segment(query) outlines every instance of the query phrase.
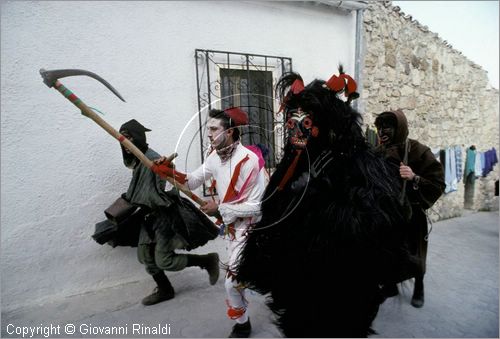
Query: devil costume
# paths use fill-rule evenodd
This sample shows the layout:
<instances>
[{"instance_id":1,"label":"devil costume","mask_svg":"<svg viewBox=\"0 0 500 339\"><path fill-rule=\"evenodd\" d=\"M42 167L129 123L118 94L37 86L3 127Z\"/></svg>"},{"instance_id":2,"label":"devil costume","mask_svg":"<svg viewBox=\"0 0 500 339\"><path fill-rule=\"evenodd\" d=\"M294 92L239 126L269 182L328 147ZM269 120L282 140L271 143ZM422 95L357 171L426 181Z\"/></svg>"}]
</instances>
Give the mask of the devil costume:
<instances>
[{"instance_id":1,"label":"devil costume","mask_svg":"<svg viewBox=\"0 0 500 339\"><path fill-rule=\"evenodd\" d=\"M403 246L404 229L403 216L398 200L399 184L383 157L376 154L367 143L361 128L361 116L350 105L350 100L357 98L356 85L353 79L341 71L340 76L333 76L327 81L315 80L305 87L300 76L294 72L284 75L277 84L283 102L282 109L287 118L288 140L284 150L284 156L271 177L262 201L262 219L251 228L239 262L237 278L250 288L268 296L268 305L277 317L276 323L287 337L364 337L372 333L371 326L382 300L380 284L396 280L409 258ZM349 98L346 102L337 97L342 91Z\"/></svg>"},{"instance_id":2,"label":"devil costume","mask_svg":"<svg viewBox=\"0 0 500 339\"><path fill-rule=\"evenodd\" d=\"M426 271L426 261L428 242L428 228L426 212L438 199L443 193L446 186L444 178L444 172L441 163L437 161L430 148L413 139L408 139L408 123L403 111L398 110L390 112L382 112L375 121L382 143L378 148L397 169L402 163L410 167L415 174L414 179L404 185L407 202L411 205L407 237L408 247L415 263L408 268L406 276L401 276L400 281L415 277L414 293L411 304L416 307L423 307L424 299L423 278Z\"/></svg>"}]
</instances>

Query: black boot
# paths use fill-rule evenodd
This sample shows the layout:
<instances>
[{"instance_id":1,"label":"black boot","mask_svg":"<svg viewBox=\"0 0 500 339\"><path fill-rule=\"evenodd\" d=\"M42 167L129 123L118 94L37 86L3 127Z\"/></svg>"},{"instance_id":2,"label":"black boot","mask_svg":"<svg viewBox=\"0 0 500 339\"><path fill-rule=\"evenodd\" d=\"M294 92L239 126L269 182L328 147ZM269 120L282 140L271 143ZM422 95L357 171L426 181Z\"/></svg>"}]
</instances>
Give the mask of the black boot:
<instances>
[{"instance_id":1,"label":"black boot","mask_svg":"<svg viewBox=\"0 0 500 339\"><path fill-rule=\"evenodd\" d=\"M156 304L163 301L169 300L174 298L175 294L174 290L169 280L165 274L162 272L154 275L153 274L153 278L158 285L153 292L153 293L147 296L142 300L142 304L147 306Z\"/></svg>"},{"instance_id":2,"label":"black boot","mask_svg":"<svg viewBox=\"0 0 500 339\"><path fill-rule=\"evenodd\" d=\"M237 323L233 326L232 330L229 336L229 338L247 338L249 337L251 332L251 328L250 319L248 319L246 323L241 324Z\"/></svg>"},{"instance_id":3,"label":"black boot","mask_svg":"<svg viewBox=\"0 0 500 339\"><path fill-rule=\"evenodd\" d=\"M416 277L415 279L413 296L411 301L411 305L417 308L421 308L424 304L424 292L423 277L421 278Z\"/></svg>"},{"instance_id":4,"label":"black boot","mask_svg":"<svg viewBox=\"0 0 500 339\"><path fill-rule=\"evenodd\" d=\"M209 281L211 285L214 285L217 281L219 277L219 257L217 253L210 253L205 255L201 255L187 254L188 261L187 265L188 267L193 266L197 266L208 271L209 277Z\"/></svg>"}]
</instances>

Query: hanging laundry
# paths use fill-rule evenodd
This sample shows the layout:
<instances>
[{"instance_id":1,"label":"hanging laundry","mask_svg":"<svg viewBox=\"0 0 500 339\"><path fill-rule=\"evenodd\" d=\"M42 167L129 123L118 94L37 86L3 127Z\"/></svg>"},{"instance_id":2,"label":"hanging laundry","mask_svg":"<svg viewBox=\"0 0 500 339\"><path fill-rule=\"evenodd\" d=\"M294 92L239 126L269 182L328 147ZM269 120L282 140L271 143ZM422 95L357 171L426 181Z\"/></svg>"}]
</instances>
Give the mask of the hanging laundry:
<instances>
[{"instance_id":1,"label":"hanging laundry","mask_svg":"<svg viewBox=\"0 0 500 339\"><path fill-rule=\"evenodd\" d=\"M456 166L456 174L457 182L460 182L462 175L462 150L460 146L456 144L455 148Z\"/></svg>"},{"instance_id":2,"label":"hanging laundry","mask_svg":"<svg viewBox=\"0 0 500 339\"><path fill-rule=\"evenodd\" d=\"M492 148L484 153L484 165L482 174L484 178L488 173L492 171L495 164L498 163L498 160L495 148Z\"/></svg>"},{"instance_id":3,"label":"hanging laundry","mask_svg":"<svg viewBox=\"0 0 500 339\"><path fill-rule=\"evenodd\" d=\"M431 148L431 151L434 155L437 161L441 162L440 157L440 151L441 151L439 147L437 148Z\"/></svg>"},{"instance_id":4,"label":"hanging laundry","mask_svg":"<svg viewBox=\"0 0 500 339\"><path fill-rule=\"evenodd\" d=\"M493 166L498 163L498 161L497 152L495 148L494 147L491 149L492 157L492 166Z\"/></svg>"},{"instance_id":5,"label":"hanging laundry","mask_svg":"<svg viewBox=\"0 0 500 339\"><path fill-rule=\"evenodd\" d=\"M484 154L481 152L477 151L476 153L475 166L474 171L476 179L477 178L481 176L484 162Z\"/></svg>"},{"instance_id":6,"label":"hanging laundry","mask_svg":"<svg viewBox=\"0 0 500 339\"><path fill-rule=\"evenodd\" d=\"M475 172L475 168L476 156L475 146L472 146L467 149L466 154L466 159L464 173L464 181L465 181L470 173L474 173Z\"/></svg>"},{"instance_id":7,"label":"hanging laundry","mask_svg":"<svg viewBox=\"0 0 500 339\"><path fill-rule=\"evenodd\" d=\"M444 170L446 170L446 151L443 149L441 149L439 153L439 161L440 161L442 165Z\"/></svg>"},{"instance_id":8,"label":"hanging laundry","mask_svg":"<svg viewBox=\"0 0 500 339\"><path fill-rule=\"evenodd\" d=\"M486 165L486 152L482 152L481 155L481 172L478 174L476 175L481 176L485 176L484 173L484 172Z\"/></svg>"},{"instance_id":9,"label":"hanging laundry","mask_svg":"<svg viewBox=\"0 0 500 339\"><path fill-rule=\"evenodd\" d=\"M445 150L446 157L445 168L445 178L446 188L444 194L449 193L457 190L457 181L456 166L456 162L455 149L451 147L447 147Z\"/></svg>"}]
</instances>

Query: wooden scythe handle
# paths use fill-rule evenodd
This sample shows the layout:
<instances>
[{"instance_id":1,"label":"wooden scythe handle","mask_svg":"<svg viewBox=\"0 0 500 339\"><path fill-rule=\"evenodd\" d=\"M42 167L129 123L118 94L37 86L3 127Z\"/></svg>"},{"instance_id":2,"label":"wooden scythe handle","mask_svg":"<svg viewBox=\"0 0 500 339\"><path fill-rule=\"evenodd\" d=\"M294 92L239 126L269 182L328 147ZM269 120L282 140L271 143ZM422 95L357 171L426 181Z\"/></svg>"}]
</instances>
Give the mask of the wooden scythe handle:
<instances>
[{"instance_id":1,"label":"wooden scythe handle","mask_svg":"<svg viewBox=\"0 0 500 339\"><path fill-rule=\"evenodd\" d=\"M117 140L140 160L150 170L154 163L149 159L130 141L116 130L90 108L59 81L57 80L54 84L54 88L56 89L71 102L80 109L83 115L91 119ZM187 186L176 181L170 177L166 177L167 182L168 181L178 189L184 193L202 207L206 202L192 192L190 190ZM167 158L168 161L171 161L177 156L176 152Z\"/></svg>"}]
</instances>

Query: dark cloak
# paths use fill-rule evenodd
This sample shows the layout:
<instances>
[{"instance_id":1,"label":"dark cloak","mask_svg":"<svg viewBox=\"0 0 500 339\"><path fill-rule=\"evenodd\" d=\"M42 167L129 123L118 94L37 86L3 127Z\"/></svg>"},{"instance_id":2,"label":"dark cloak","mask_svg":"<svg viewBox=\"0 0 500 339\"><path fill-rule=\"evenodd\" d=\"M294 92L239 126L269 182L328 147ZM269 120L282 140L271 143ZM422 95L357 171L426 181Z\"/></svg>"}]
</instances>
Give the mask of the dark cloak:
<instances>
[{"instance_id":1,"label":"dark cloak","mask_svg":"<svg viewBox=\"0 0 500 339\"><path fill-rule=\"evenodd\" d=\"M404 114L400 109L395 111L382 113L379 117L383 119L386 116L391 115L397 119L397 125L393 141L388 145L383 145L379 146L378 150L385 153L386 158L395 168L399 168L400 164L405 157L405 141L407 138L409 143L408 150L408 159L407 164L416 175L420 176L420 180L417 187L411 182L407 182L406 187L406 197L410 202L412 210L411 217L408 228L408 246L416 261L416 266L409 270L410 274L405 278L408 279L416 275L425 274L426 268L426 259L428 243L428 229L427 218L425 210L430 209L443 193L446 185L444 179L444 171L442 165L435 157L430 148L422 144L416 140L408 138L408 128L408 122Z\"/></svg>"},{"instance_id":2,"label":"dark cloak","mask_svg":"<svg viewBox=\"0 0 500 339\"><path fill-rule=\"evenodd\" d=\"M132 154L126 152L121 145L125 165L133 170L132 177L127 192L123 194L123 198L141 208L136 213L132 222L136 223L136 229L145 228L148 232L141 232L139 242L144 243L154 242L154 233L158 229L163 237L170 238L177 234L184 242L186 251L203 245L217 236L218 230L209 218L196 207L187 199L180 196L178 190L174 188L167 192L165 190L166 181L157 175L144 165ZM131 120L120 127L120 132L126 132L133 138L133 142L151 161L161 156L149 147L146 141L145 131L150 131L135 120ZM143 214L137 219L137 213Z\"/></svg>"}]
</instances>

